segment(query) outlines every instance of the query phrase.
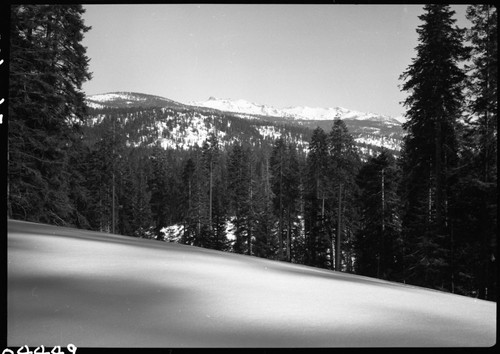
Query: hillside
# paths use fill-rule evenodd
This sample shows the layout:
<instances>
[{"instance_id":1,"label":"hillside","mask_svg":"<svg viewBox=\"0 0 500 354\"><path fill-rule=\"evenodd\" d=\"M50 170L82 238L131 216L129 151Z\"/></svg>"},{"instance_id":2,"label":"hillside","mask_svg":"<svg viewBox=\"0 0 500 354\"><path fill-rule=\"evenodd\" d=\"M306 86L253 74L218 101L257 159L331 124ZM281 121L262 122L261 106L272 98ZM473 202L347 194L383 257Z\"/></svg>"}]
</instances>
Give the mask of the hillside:
<instances>
[{"instance_id":1,"label":"hillside","mask_svg":"<svg viewBox=\"0 0 500 354\"><path fill-rule=\"evenodd\" d=\"M91 125L99 124L111 110L109 109L134 112L140 109L145 113L141 115L148 126L139 139L130 143L138 145L146 141L150 144L156 141L163 147L179 147L185 149L196 144L200 145L210 132L218 132L224 146L237 140L260 145L266 140L273 139L282 135L295 142L302 149L307 149L308 142L313 129L320 127L326 131L331 129L334 119L343 119L356 142L363 156L373 155L380 147L384 147L398 154L403 133L400 121L394 118L370 113L363 113L342 108L326 108L294 107L282 109L251 103L244 100L221 100L212 98L204 102L192 102L188 105L156 96L134 93L117 92L87 97L87 104L91 109ZM231 129L231 123L239 129ZM161 109L161 118L157 112Z\"/></svg>"},{"instance_id":2,"label":"hillside","mask_svg":"<svg viewBox=\"0 0 500 354\"><path fill-rule=\"evenodd\" d=\"M430 347L493 346L496 340L496 303L365 277L171 243L9 220L8 225L7 320L7 345L37 347L73 344L79 347L328 347Z\"/></svg>"},{"instance_id":3,"label":"hillside","mask_svg":"<svg viewBox=\"0 0 500 354\"><path fill-rule=\"evenodd\" d=\"M328 108L300 106L281 108L254 103L241 99L237 100L221 99L210 97L207 101L191 102L192 106L213 108L222 111L234 113L241 117L252 118L257 117L264 120L273 122L284 121L296 125L304 126L313 129L320 127L326 131L330 130L335 119L342 119L345 123L364 154L373 154L369 150L375 147L385 147L395 152L399 151L401 141L403 134L401 125L405 118L399 117L393 117L372 113L366 113L339 107L332 107Z\"/></svg>"},{"instance_id":4,"label":"hillside","mask_svg":"<svg viewBox=\"0 0 500 354\"><path fill-rule=\"evenodd\" d=\"M166 149L188 149L196 145L201 147L203 143L211 133L216 134L222 147L239 142L256 146L271 146L276 137L283 136L287 139L296 143L300 150L307 149L308 142L312 132L309 128L281 122L271 122L254 117L250 119L208 108L188 106L169 100L162 100L150 95L150 99L144 100L144 95L130 94L108 94L97 97L92 96L87 102L89 106L89 118L87 125L91 137L114 125L115 132L125 137L127 146L149 146L158 145ZM92 108L91 103L99 100L100 104L99 108ZM108 105L109 97L113 98Z\"/></svg>"}]
</instances>

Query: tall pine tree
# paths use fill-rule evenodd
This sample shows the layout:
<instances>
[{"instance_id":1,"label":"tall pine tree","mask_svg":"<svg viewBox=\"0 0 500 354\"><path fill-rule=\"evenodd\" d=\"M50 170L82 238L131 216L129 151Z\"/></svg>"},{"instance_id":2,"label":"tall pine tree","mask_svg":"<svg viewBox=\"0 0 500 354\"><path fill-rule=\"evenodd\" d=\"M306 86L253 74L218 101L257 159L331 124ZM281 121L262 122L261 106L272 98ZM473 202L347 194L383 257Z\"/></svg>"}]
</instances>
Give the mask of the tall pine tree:
<instances>
[{"instance_id":1,"label":"tall pine tree","mask_svg":"<svg viewBox=\"0 0 500 354\"><path fill-rule=\"evenodd\" d=\"M419 43L416 49L416 56L401 77L404 82L402 90L410 93L405 101L407 122L402 126L406 131L403 146L402 158L404 198L407 202L403 219L404 234L409 243L407 280L413 283L441 289L451 289L451 237L449 217L450 191L454 182L454 173L457 162L457 137L464 96L462 92L465 75L460 63L466 56L467 52L462 44L464 32L453 24L457 21L453 18L454 13L448 5L432 4L424 6L424 13L419 18L424 23L417 28Z\"/></svg>"},{"instance_id":2,"label":"tall pine tree","mask_svg":"<svg viewBox=\"0 0 500 354\"><path fill-rule=\"evenodd\" d=\"M352 135L350 134L344 121L336 119L327 138L328 154L328 172L330 179L328 190L330 199L329 204L329 225L335 225L335 239L332 233L331 240L331 266L336 270L342 270L343 244L348 245L353 241L354 234L357 228L357 205L356 203L358 190L355 178L359 170L360 164L360 158ZM352 270L351 257L349 255L352 249L350 246L346 248L345 266L347 270Z\"/></svg>"},{"instance_id":3,"label":"tall pine tree","mask_svg":"<svg viewBox=\"0 0 500 354\"><path fill-rule=\"evenodd\" d=\"M309 146L309 152L307 158L305 186L304 188L305 210L305 230L306 254L305 261L308 265L325 268L329 267L327 257L330 246L330 237L327 231L327 224L326 213L328 194L329 177L328 174L328 157L327 134L319 127L313 132Z\"/></svg>"},{"instance_id":4,"label":"tall pine tree","mask_svg":"<svg viewBox=\"0 0 500 354\"><path fill-rule=\"evenodd\" d=\"M81 5L17 5L11 6L9 112L8 161L8 215L12 218L59 224L74 224L73 218L75 206L71 199L70 182L72 174L70 150L79 145L73 145L73 141L79 137L78 126L85 116L84 95L81 91L82 83L90 78L85 48L81 44L84 33L90 29L84 25L82 18L84 11Z\"/></svg>"},{"instance_id":5,"label":"tall pine tree","mask_svg":"<svg viewBox=\"0 0 500 354\"><path fill-rule=\"evenodd\" d=\"M394 280L398 280L398 275L401 271L400 266L401 262L400 239L401 225L399 211L401 206L398 194L398 171L395 159L387 149L383 149L378 155L369 159L362 167L357 177L360 190L361 227L356 234L356 273L379 278Z\"/></svg>"},{"instance_id":6,"label":"tall pine tree","mask_svg":"<svg viewBox=\"0 0 500 354\"><path fill-rule=\"evenodd\" d=\"M497 93L498 62L497 11L495 6L487 4L468 6L467 17L473 25L468 31L467 38L472 46L470 65L465 66L468 70L467 99L468 115L466 121L462 146L460 150L459 179L454 189L455 200L451 207L454 230L454 291L467 295L477 296L484 299L496 299L496 284L497 204L498 200L497 185Z\"/></svg>"}]
</instances>

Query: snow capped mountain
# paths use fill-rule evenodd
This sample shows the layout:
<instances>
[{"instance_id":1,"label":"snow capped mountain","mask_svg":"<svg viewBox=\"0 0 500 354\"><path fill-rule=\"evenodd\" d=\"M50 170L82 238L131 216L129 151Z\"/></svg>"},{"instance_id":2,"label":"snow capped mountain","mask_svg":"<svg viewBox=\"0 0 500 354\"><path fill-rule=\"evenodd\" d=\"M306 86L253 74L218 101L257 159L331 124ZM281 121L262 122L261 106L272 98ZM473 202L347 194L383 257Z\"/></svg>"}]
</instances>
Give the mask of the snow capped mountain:
<instances>
[{"instance_id":1,"label":"snow capped mountain","mask_svg":"<svg viewBox=\"0 0 500 354\"><path fill-rule=\"evenodd\" d=\"M401 125L400 117L397 119L389 116L371 113L365 113L340 107L326 108L317 107L299 106L284 108L277 108L270 106L254 103L241 99L236 100L226 99L221 99L211 97L206 101L188 103L194 106L199 106L212 108L224 111L242 114L271 116L287 118L293 120L324 120L347 119L376 121L391 125Z\"/></svg>"},{"instance_id":2,"label":"snow capped mountain","mask_svg":"<svg viewBox=\"0 0 500 354\"><path fill-rule=\"evenodd\" d=\"M311 131L307 127L279 124L259 119L244 119L232 113L226 113L216 109L186 105L159 97L132 93L113 93L87 97L87 105L90 109L86 124L90 128L97 128L97 132L104 129L112 119L116 123L116 130L123 135L127 146L160 146L165 149L178 149L187 150L196 145L201 147L211 134L215 134L219 140L219 144L223 147L230 146L237 142L260 146L272 144L276 138L283 136L289 141L293 141L301 150L307 150ZM110 112L109 107L117 110ZM93 134L100 134L93 130Z\"/></svg>"},{"instance_id":3,"label":"snow capped mountain","mask_svg":"<svg viewBox=\"0 0 500 354\"><path fill-rule=\"evenodd\" d=\"M312 130L319 127L326 131L330 131L335 119L342 119L346 124L360 151L363 156L373 155L381 146L398 153L403 133L401 125L405 117L392 117L371 113L364 113L340 107L326 108L315 108L304 106L280 108L253 103L243 99L237 100L210 98L206 101L184 104L162 97L130 92L115 92L86 97L87 106L93 109L88 120L89 125L101 124L108 113L107 108L124 109L122 123L127 131L128 144L136 146L158 144L166 149L173 148L187 149L196 144L201 145L208 135L216 132L222 145L230 145L237 141L255 144L270 143L281 136L285 136L306 151ZM139 121L135 112L142 109Z\"/></svg>"},{"instance_id":4,"label":"snow capped mountain","mask_svg":"<svg viewBox=\"0 0 500 354\"><path fill-rule=\"evenodd\" d=\"M189 102L190 105L200 107L206 107L216 109L222 111L245 114L257 115L274 116L280 116L282 115L281 111L275 108L270 106L262 105L250 102L243 99L234 100L226 99L221 99L210 97L207 101L195 102Z\"/></svg>"}]
</instances>

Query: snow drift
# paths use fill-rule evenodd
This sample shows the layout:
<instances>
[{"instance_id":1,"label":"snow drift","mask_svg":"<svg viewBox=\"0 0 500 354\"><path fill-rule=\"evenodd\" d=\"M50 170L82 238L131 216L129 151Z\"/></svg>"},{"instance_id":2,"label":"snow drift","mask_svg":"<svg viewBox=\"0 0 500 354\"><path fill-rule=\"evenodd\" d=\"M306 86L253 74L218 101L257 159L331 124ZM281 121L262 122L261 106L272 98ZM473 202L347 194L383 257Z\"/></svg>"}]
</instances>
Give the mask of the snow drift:
<instances>
[{"instance_id":1,"label":"snow drift","mask_svg":"<svg viewBox=\"0 0 500 354\"><path fill-rule=\"evenodd\" d=\"M7 346L64 346L71 343L79 347L385 347L429 346L433 347L490 346L496 344L496 303L370 278L171 243L8 220Z\"/></svg>"}]
</instances>

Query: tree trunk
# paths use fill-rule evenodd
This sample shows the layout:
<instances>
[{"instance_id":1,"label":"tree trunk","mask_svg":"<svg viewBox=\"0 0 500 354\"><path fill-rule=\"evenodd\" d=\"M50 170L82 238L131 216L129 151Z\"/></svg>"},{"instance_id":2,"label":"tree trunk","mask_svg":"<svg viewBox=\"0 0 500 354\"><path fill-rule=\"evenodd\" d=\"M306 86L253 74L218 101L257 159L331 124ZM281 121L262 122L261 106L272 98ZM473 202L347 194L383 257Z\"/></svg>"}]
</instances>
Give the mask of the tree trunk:
<instances>
[{"instance_id":1,"label":"tree trunk","mask_svg":"<svg viewBox=\"0 0 500 354\"><path fill-rule=\"evenodd\" d=\"M290 210L288 207L287 214L287 238L287 261L290 262L291 262L291 215Z\"/></svg>"},{"instance_id":2,"label":"tree trunk","mask_svg":"<svg viewBox=\"0 0 500 354\"><path fill-rule=\"evenodd\" d=\"M341 222L342 206L341 202L342 190L342 185L340 182L339 186L338 205L338 213L337 234L337 246L335 260L335 269L336 271L340 271L341 261L340 262L341 254Z\"/></svg>"},{"instance_id":3,"label":"tree trunk","mask_svg":"<svg viewBox=\"0 0 500 354\"><path fill-rule=\"evenodd\" d=\"M442 168L442 141L441 122L439 119L436 121L435 140L435 168L436 188L435 203L436 217L435 221L436 233L441 234L443 230L442 225L443 216L442 213L442 199L443 193Z\"/></svg>"},{"instance_id":4,"label":"tree trunk","mask_svg":"<svg viewBox=\"0 0 500 354\"><path fill-rule=\"evenodd\" d=\"M210 171L209 190L209 227L210 233L212 230L212 199L213 197L212 192L213 194L212 188L213 180L212 161L210 161Z\"/></svg>"},{"instance_id":5,"label":"tree trunk","mask_svg":"<svg viewBox=\"0 0 500 354\"><path fill-rule=\"evenodd\" d=\"M280 210L279 223L279 234L278 232L279 240L279 259L283 261L283 233L282 235L283 229L283 168L282 153L280 156L280 185L279 206Z\"/></svg>"}]
</instances>

